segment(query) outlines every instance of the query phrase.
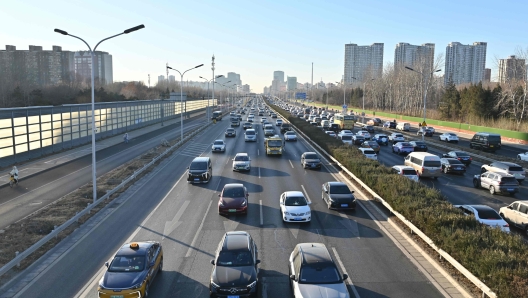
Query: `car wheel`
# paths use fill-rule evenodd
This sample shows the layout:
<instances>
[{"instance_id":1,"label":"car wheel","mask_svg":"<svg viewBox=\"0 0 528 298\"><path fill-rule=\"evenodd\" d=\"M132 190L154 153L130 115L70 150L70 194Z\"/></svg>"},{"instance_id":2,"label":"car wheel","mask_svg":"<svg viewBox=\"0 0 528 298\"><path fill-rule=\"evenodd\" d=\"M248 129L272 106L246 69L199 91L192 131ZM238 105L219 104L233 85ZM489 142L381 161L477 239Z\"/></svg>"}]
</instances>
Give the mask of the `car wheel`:
<instances>
[{"instance_id":1,"label":"car wheel","mask_svg":"<svg viewBox=\"0 0 528 298\"><path fill-rule=\"evenodd\" d=\"M476 188L480 187L479 186L479 181L477 179L473 179L473 186Z\"/></svg>"},{"instance_id":2,"label":"car wheel","mask_svg":"<svg viewBox=\"0 0 528 298\"><path fill-rule=\"evenodd\" d=\"M491 186L489 190L490 192L490 194L494 195L496 192L494 186Z\"/></svg>"},{"instance_id":3,"label":"car wheel","mask_svg":"<svg viewBox=\"0 0 528 298\"><path fill-rule=\"evenodd\" d=\"M158 273L161 273L163 269L163 257L160 261L160 263L158 269Z\"/></svg>"}]
</instances>

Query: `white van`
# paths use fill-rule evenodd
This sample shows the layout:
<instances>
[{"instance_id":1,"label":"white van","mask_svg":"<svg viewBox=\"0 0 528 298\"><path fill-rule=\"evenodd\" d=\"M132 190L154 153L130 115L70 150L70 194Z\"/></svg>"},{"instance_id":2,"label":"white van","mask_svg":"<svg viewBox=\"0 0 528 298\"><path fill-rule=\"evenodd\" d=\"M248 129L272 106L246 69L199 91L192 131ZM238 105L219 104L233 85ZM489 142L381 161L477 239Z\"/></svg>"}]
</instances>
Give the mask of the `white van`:
<instances>
[{"instance_id":1,"label":"white van","mask_svg":"<svg viewBox=\"0 0 528 298\"><path fill-rule=\"evenodd\" d=\"M321 126L324 128L329 128L330 126L330 121L328 120L322 120L321 122Z\"/></svg>"},{"instance_id":2,"label":"white van","mask_svg":"<svg viewBox=\"0 0 528 298\"><path fill-rule=\"evenodd\" d=\"M406 123L402 122L403 123L398 123L396 127L396 129L400 130L401 131L409 131L410 129L410 123Z\"/></svg>"},{"instance_id":3,"label":"white van","mask_svg":"<svg viewBox=\"0 0 528 298\"><path fill-rule=\"evenodd\" d=\"M436 155L425 152L412 152L405 157L404 165L412 167L416 170L418 177L431 177L435 179L442 175L442 170L440 158Z\"/></svg>"}]
</instances>

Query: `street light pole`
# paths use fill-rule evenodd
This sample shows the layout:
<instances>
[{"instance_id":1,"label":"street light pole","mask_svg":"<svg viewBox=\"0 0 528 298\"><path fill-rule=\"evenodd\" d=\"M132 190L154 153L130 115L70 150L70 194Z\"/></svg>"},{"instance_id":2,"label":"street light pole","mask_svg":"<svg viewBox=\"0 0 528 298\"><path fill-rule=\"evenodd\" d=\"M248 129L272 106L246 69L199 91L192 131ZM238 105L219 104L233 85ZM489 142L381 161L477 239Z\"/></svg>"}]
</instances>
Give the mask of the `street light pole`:
<instances>
[{"instance_id":1,"label":"street light pole","mask_svg":"<svg viewBox=\"0 0 528 298\"><path fill-rule=\"evenodd\" d=\"M204 65L202 64L199 65L185 71L182 73L179 71L167 65L167 69L170 69L176 71L180 74L181 78L180 83L180 116L181 136L180 141L183 140L183 77L185 73L193 69L199 68L200 67Z\"/></svg>"},{"instance_id":2,"label":"street light pole","mask_svg":"<svg viewBox=\"0 0 528 298\"><path fill-rule=\"evenodd\" d=\"M365 119L364 103L365 94L366 90L366 80L364 83L364 86L362 94L362 103L363 101L362 106L362 123L365 124L364 117ZM374 80L376 79L371 79L371 81Z\"/></svg>"},{"instance_id":3,"label":"street light pole","mask_svg":"<svg viewBox=\"0 0 528 298\"><path fill-rule=\"evenodd\" d=\"M95 74L95 52L97 48L102 42L107 40L121 35L126 34L145 28L145 25L138 25L138 26L125 30L121 33L103 39L97 43L93 50L91 48L88 43L81 38L77 36L72 35L65 31L60 29L54 29L54 31L63 35L67 35L80 40L88 47L91 54L91 103L92 123L91 127L92 133L92 173L93 195L93 202L95 203L97 199L96 172L96 158L95 135L96 131L95 122L95 84L94 80Z\"/></svg>"},{"instance_id":4,"label":"street light pole","mask_svg":"<svg viewBox=\"0 0 528 298\"><path fill-rule=\"evenodd\" d=\"M212 80L213 82L213 95L214 93L214 79L217 78L223 77L223 75L219 75L215 77L214 78L209 80L201 76L198 77L201 78L205 80L208 84L207 94L208 98L207 106L206 117L208 119L207 122L211 121L210 120L209 113L209 84ZM214 97L214 95L212 96ZM214 98L212 99L214 100Z\"/></svg>"},{"instance_id":5,"label":"street light pole","mask_svg":"<svg viewBox=\"0 0 528 298\"><path fill-rule=\"evenodd\" d=\"M433 77L431 76L436 72L438 72L442 70L440 69L434 70L429 73L426 73L429 75L426 78L424 73L416 70L410 67L406 66L405 65L405 69L421 74L425 82L425 86L424 97L423 102L424 100L423 119L423 123L426 123L426 102L428 87L428 78L429 76ZM424 131L422 131L422 141L424 141L424 137L425 135Z\"/></svg>"}]
</instances>

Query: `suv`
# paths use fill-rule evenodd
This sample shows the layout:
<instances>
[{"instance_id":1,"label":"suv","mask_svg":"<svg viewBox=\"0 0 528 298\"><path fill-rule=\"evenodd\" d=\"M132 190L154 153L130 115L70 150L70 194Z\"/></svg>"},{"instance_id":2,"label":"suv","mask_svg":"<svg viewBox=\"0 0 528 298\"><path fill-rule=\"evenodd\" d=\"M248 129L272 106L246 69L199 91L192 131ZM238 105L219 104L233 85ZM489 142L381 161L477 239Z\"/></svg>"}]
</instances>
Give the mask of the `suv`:
<instances>
[{"instance_id":1,"label":"suv","mask_svg":"<svg viewBox=\"0 0 528 298\"><path fill-rule=\"evenodd\" d=\"M346 274L341 275L339 270L331 256L326 246L322 243L298 243L295 247L289 258L289 273L290 283L294 296L298 298L309 297L331 297L335 297L350 298L345 281L348 277Z\"/></svg>"},{"instance_id":2,"label":"suv","mask_svg":"<svg viewBox=\"0 0 528 298\"><path fill-rule=\"evenodd\" d=\"M486 172L479 175L475 175L473 179L473 184L475 188L481 187L489 190L492 195L498 193L507 193L513 196L513 195L519 191L519 185L514 176L509 174L498 172Z\"/></svg>"},{"instance_id":3,"label":"suv","mask_svg":"<svg viewBox=\"0 0 528 298\"><path fill-rule=\"evenodd\" d=\"M488 172L494 172L510 174L516 178L520 185L525 179L526 174L524 169L520 166L514 163L508 162L493 162L490 164L485 164L481 166L481 173Z\"/></svg>"},{"instance_id":4,"label":"suv","mask_svg":"<svg viewBox=\"0 0 528 298\"><path fill-rule=\"evenodd\" d=\"M204 183L209 182L212 177L212 163L210 157L196 157L191 163L188 168L188 174L187 181L190 183Z\"/></svg>"},{"instance_id":5,"label":"suv","mask_svg":"<svg viewBox=\"0 0 528 298\"><path fill-rule=\"evenodd\" d=\"M287 123L283 123L281 126L280 131L283 135L286 131L291 131L292 129L291 124Z\"/></svg>"},{"instance_id":6,"label":"suv","mask_svg":"<svg viewBox=\"0 0 528 298\"><path fill-rule=\"evenodd\" d=\"M258 281L258 277L260 260L258 258L258 250L256 245L250 234L244 231L233 231L226 233L220 242L215 253L215 259L211 260L213 267L211 274L209 288L211 297L215 296L228 297L248 297L257 295Z\"/></svg>"},{"instance_id":7,"label":"suv","mask_svg":"<svg viewBox=\"0 0 528 298\"><path fill-rule=\"evenodd\" d=\"M389 135L389 141L393 143L394 144L398 142L404 142L405 140L403 134L399 133L391 133L393 134Z\"/></svg>"},{"instance_id":8,"label":"suv","mask_svg":"<svg viewBox=\"0 0 528 298\"><path fill-rule=\"evenodd\" d=\"M472 148L491 151L493 152L499 149L501 149L501 138L500 134L489 133L485 132L478 132L471 139L469 147Z\"/></svg>"},{"instance_id":9,"label":"suv","mask_svg":"<svg viewBox=\"0 0 528 298\"><path fill-rule=\"evenodd\" d=\"M499 212L502 217L508 222L523 230L528 237L528 201L524 201L516 201L508 206L500 208Z\"/></svg>"}]
</instances>

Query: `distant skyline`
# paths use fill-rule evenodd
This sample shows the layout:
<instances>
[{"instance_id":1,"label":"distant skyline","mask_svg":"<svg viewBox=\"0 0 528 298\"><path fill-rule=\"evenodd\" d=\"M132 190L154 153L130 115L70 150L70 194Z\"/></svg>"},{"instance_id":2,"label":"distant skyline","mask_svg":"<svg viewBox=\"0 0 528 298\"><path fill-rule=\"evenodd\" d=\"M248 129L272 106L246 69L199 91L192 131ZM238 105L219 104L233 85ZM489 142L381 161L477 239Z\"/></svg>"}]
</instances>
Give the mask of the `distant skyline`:
<instances>
[{"instance_id":1,"label":"distant skyline","mask_svg":"<svg viewBox=\"0 0 528 298\"><path fill-rule=\"evenodd\" d=\"M296 77L299 83L311 82L311 63L314 63L313 82L332 82L341 80L344 70L344 45L350 43L361 45L384 43L384 64L393 63L396 44L403 42L418 45L430 42L436 44L435 55L445 55L447 45L453 41L467 45L476 42L487 42L486 68L492 68L492 81L498 77L498 59L505 59L516 54L517 48L528 49L528 41L524 38L527 19L510 14L510 10L525 11L528 6L528 2L519 1L498 5L490 0L448 1L435 2L410 0L335 1L324 3L317 1L281 1L251 2L238 0L226 2L210 1L154 1L147 3L143 1L63 1L55 0L45 1L28 0L3 3L0 14L0 49L5 49L5 45L14 45L20 50L26 50L31 45L38 45L49 51L55 44L69 51L79 51L88 49L81 41L55 33L52 29L59 28L84 39L93 47L100 40L142 23L147 28L103 42L97 49L110 53L113 58L113 81L142 81L148 84L148 73L153 78L165 74L165 64L182 71L203 63L203 67L187 72L183 80L200 81L199 76L212 78L211 57L215 54L216 74L237 73L244 84L249 84L254 92L261 93L264 87L272 84L274 70L284 71L285 76Z\"/></svg>"}]
</instances>

